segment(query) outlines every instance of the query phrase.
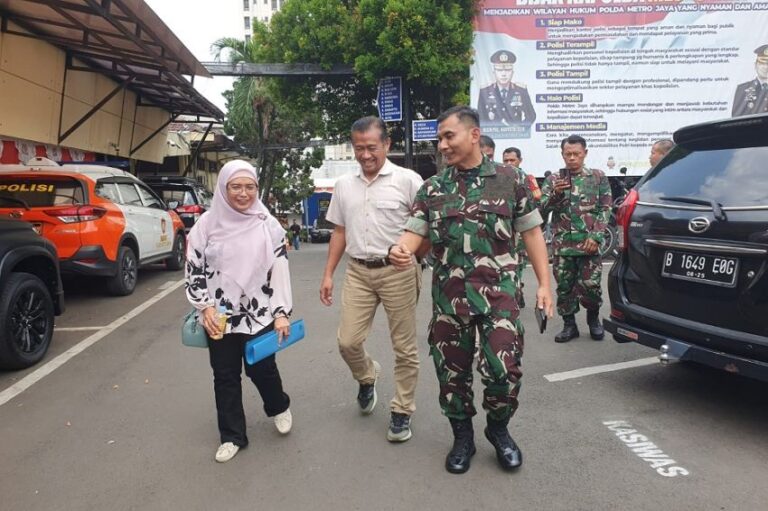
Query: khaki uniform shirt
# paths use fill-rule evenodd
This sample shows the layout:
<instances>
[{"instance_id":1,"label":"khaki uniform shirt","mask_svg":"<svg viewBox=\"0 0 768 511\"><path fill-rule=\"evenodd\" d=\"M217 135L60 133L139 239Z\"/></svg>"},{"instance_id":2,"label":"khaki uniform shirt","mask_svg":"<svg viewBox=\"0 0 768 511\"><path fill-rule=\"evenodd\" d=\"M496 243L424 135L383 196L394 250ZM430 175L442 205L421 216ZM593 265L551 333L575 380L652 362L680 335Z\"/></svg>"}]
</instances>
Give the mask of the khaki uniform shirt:
<instances>
[{"instance_id":1,"label":"khaki uniform shirt","mask_svg":"<svg viewBox=\"0 0 768 511\"><path fill-rule=\"evenodd\" d=\"M402 233L416 194L423 182L422 178L415 172L398 166L386 160L385 164L374 179L369 183L361 169L357 174L344 176L336 182L333 195L326 216L327 220L337 225L345 227L346 241L346 253L352 257L362 259L382 258L387 256L389 247L396 243Z\"/></svg>"}]
</instances>

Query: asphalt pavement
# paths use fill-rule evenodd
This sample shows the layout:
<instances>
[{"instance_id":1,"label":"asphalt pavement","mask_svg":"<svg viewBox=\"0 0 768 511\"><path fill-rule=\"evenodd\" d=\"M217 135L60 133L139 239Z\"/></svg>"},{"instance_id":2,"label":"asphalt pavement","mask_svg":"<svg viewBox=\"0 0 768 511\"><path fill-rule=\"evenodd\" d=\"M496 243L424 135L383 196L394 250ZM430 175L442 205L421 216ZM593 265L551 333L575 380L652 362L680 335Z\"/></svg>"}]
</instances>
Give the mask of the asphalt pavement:
<instances>
[{"instance_id":1,"label":"asphalt pavement","mask_svg":"<svg viewBox=\"0 0 768 511\"><path fill-rule=\"evenodd\" d=\"M538 335L532 308L523 309L526 338L520 407L509 428L524 453L524 466L514 474L501 471L483 434L484 415L474 418L478 451L467 474L453 475L444 471L443 460L452 440L449 423L439 412L436 378L425 340L431 304L427 279L418 309L421 367L412 440L402 444L387 443L388 403L393 391L392 356L383 308L378 313L366 348L384 367L378 387L379 403L371 416L361 416L356 403L357 386L338 353L335 336L344 266L336 270L336 304L328 309L318 302L318 287L328 245L304 244L299 252L290 252L295 314L306 321L307 338L277 356L285 387L291 397L294 426L289 436L279 436L249 381L243 385L250 446L225 465L212 460L219 441L207 351L180 345L180 320L188 308L181 285L182 273L153 268L142 271L135 295L119 298L107 296L98 282L67 282L67 312L58 319L52 349L42 363L26 371L0 372L0 510L381 510L402 509L439 510L500 509L561 510L765 510L768 474L768 385L729 374L683 363L663 368L652 359L656 353L639 345L589 340L583 312L578 319L582 337L560 346L551 340L562 324L556 317L544 335ZM525 273L527 302L532 303L536 281L530 268ZM475 399L483 392L478 380Z\"/></svg>"}]
</instances>

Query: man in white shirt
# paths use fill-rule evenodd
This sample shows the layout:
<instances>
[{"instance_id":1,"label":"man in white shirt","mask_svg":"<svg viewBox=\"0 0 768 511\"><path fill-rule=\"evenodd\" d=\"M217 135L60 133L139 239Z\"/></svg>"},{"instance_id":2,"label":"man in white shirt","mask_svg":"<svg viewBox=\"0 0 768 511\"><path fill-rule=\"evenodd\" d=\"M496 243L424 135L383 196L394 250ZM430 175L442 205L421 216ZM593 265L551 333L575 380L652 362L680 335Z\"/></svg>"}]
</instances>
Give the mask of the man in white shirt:
<instances>
[{"instance_id":1,"label":"man in white shirt","mask_svg":"<svg viewBox=\"0 0 768 511\"><path fill-rule=\"evenodd\" d=\"M358 173L339 178L325 219L335 224L329 247L328 256L320 290L320 301L329 307L333 302L333 274L344 252L349 256L343 287L341 315L337 337L341 355L359 384L358 403L363 414L371 414L377 402L375 383L381 368L365 350L364 343L369 333L376 309L381 302L387 315L395 358L394 376L396 385L395 394L390 403L391 416L387 439L393 442L402 442L411 439L410 418L415 409L415 390L419 366L416 332L415 311L421 283L421 270L419 264L402 273L391 266L387 257L390 246L396 243L402 233L415 196L423 181L417 173L395 165L386 158L390 143L384 122L376 117L364 117L352 124L351 137L355 156L361 168Z\"/></svg>"}]
</instances>

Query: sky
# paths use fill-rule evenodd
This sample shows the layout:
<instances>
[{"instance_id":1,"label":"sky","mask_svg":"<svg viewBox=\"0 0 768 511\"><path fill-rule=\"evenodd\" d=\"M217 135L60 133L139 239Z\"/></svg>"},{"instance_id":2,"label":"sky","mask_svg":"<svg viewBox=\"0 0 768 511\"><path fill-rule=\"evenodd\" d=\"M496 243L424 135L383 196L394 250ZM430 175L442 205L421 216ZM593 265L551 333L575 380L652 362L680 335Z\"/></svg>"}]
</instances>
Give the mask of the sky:
<instances>
[{"instance_id":1,"label":"sky","mask_svg":"<svg viewBox=\"0 0 768 511\"><path fill-rule=\"evenodd\" d=\"M214 60L210 50L211 43L222 37L231 37L242 38L243 0L145 0L146 4L153 10L195 56L201 62ZM197 90L218 107L225 112L225 102L220 93L232 87L232 79L227 77L215 77L211 79L199 77L195 77L194 85Z\"/></svg>"}]
</instances>

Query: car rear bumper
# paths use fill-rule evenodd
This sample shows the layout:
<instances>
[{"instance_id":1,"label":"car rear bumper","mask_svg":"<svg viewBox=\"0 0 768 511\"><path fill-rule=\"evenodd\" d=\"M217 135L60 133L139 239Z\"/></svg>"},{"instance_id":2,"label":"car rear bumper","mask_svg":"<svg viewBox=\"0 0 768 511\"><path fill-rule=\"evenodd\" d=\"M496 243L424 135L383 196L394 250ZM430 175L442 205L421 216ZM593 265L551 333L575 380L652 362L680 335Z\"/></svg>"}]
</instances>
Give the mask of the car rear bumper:
<instances>
[{"instance_id":1,"label":"car rear bumper","mask_svg":"<svg viewBox=\"0 0 768 511\"><path fill-rule=\"evenodd\" d=\"M195 215L185 213L183 214L178 214L184 226L185 233L188 233L195 223L196 219L195 220Z\"/></svg>"},{"instance_id":2,"label":"car rear bumper","mask_svg":"<svg viewBox=\"0 0 768 511\"><path fill-rule=\"evenodd\" d=\"M329 242L331 238L331 233L319 232L310 233L310 241L313 243L322 243Z\"/></svg>"},{"instance_id":3,"label":"car rear bumper","mask_svg":"<svg viewBox=\"0 0 768 511\"><path fill-rule=\"evenodd\" d=\"M67 274L75 274L93 276L108 277L115 276L117 269L116 262L108 259L105 254L101 246L90 245L81 247L71 258L60 261L61 272Z\"/></svg>"},{"instance_id":4,"label":"car rear bumper","mask_svg":"<svg viewBox=\"0 0 768 511\"><path fill-rule=\"evenodd\" d=\"M654 333L628 324L611 317L603 320L604 328L613 335L615 341L622 343L629 342L635 342L659 350L662 354L661 361L671 362L678 361L689 361L724 370L728 372L768 382L768 363L749 359L692 344L688 342Z\"/></svg>"}]
</instances>

